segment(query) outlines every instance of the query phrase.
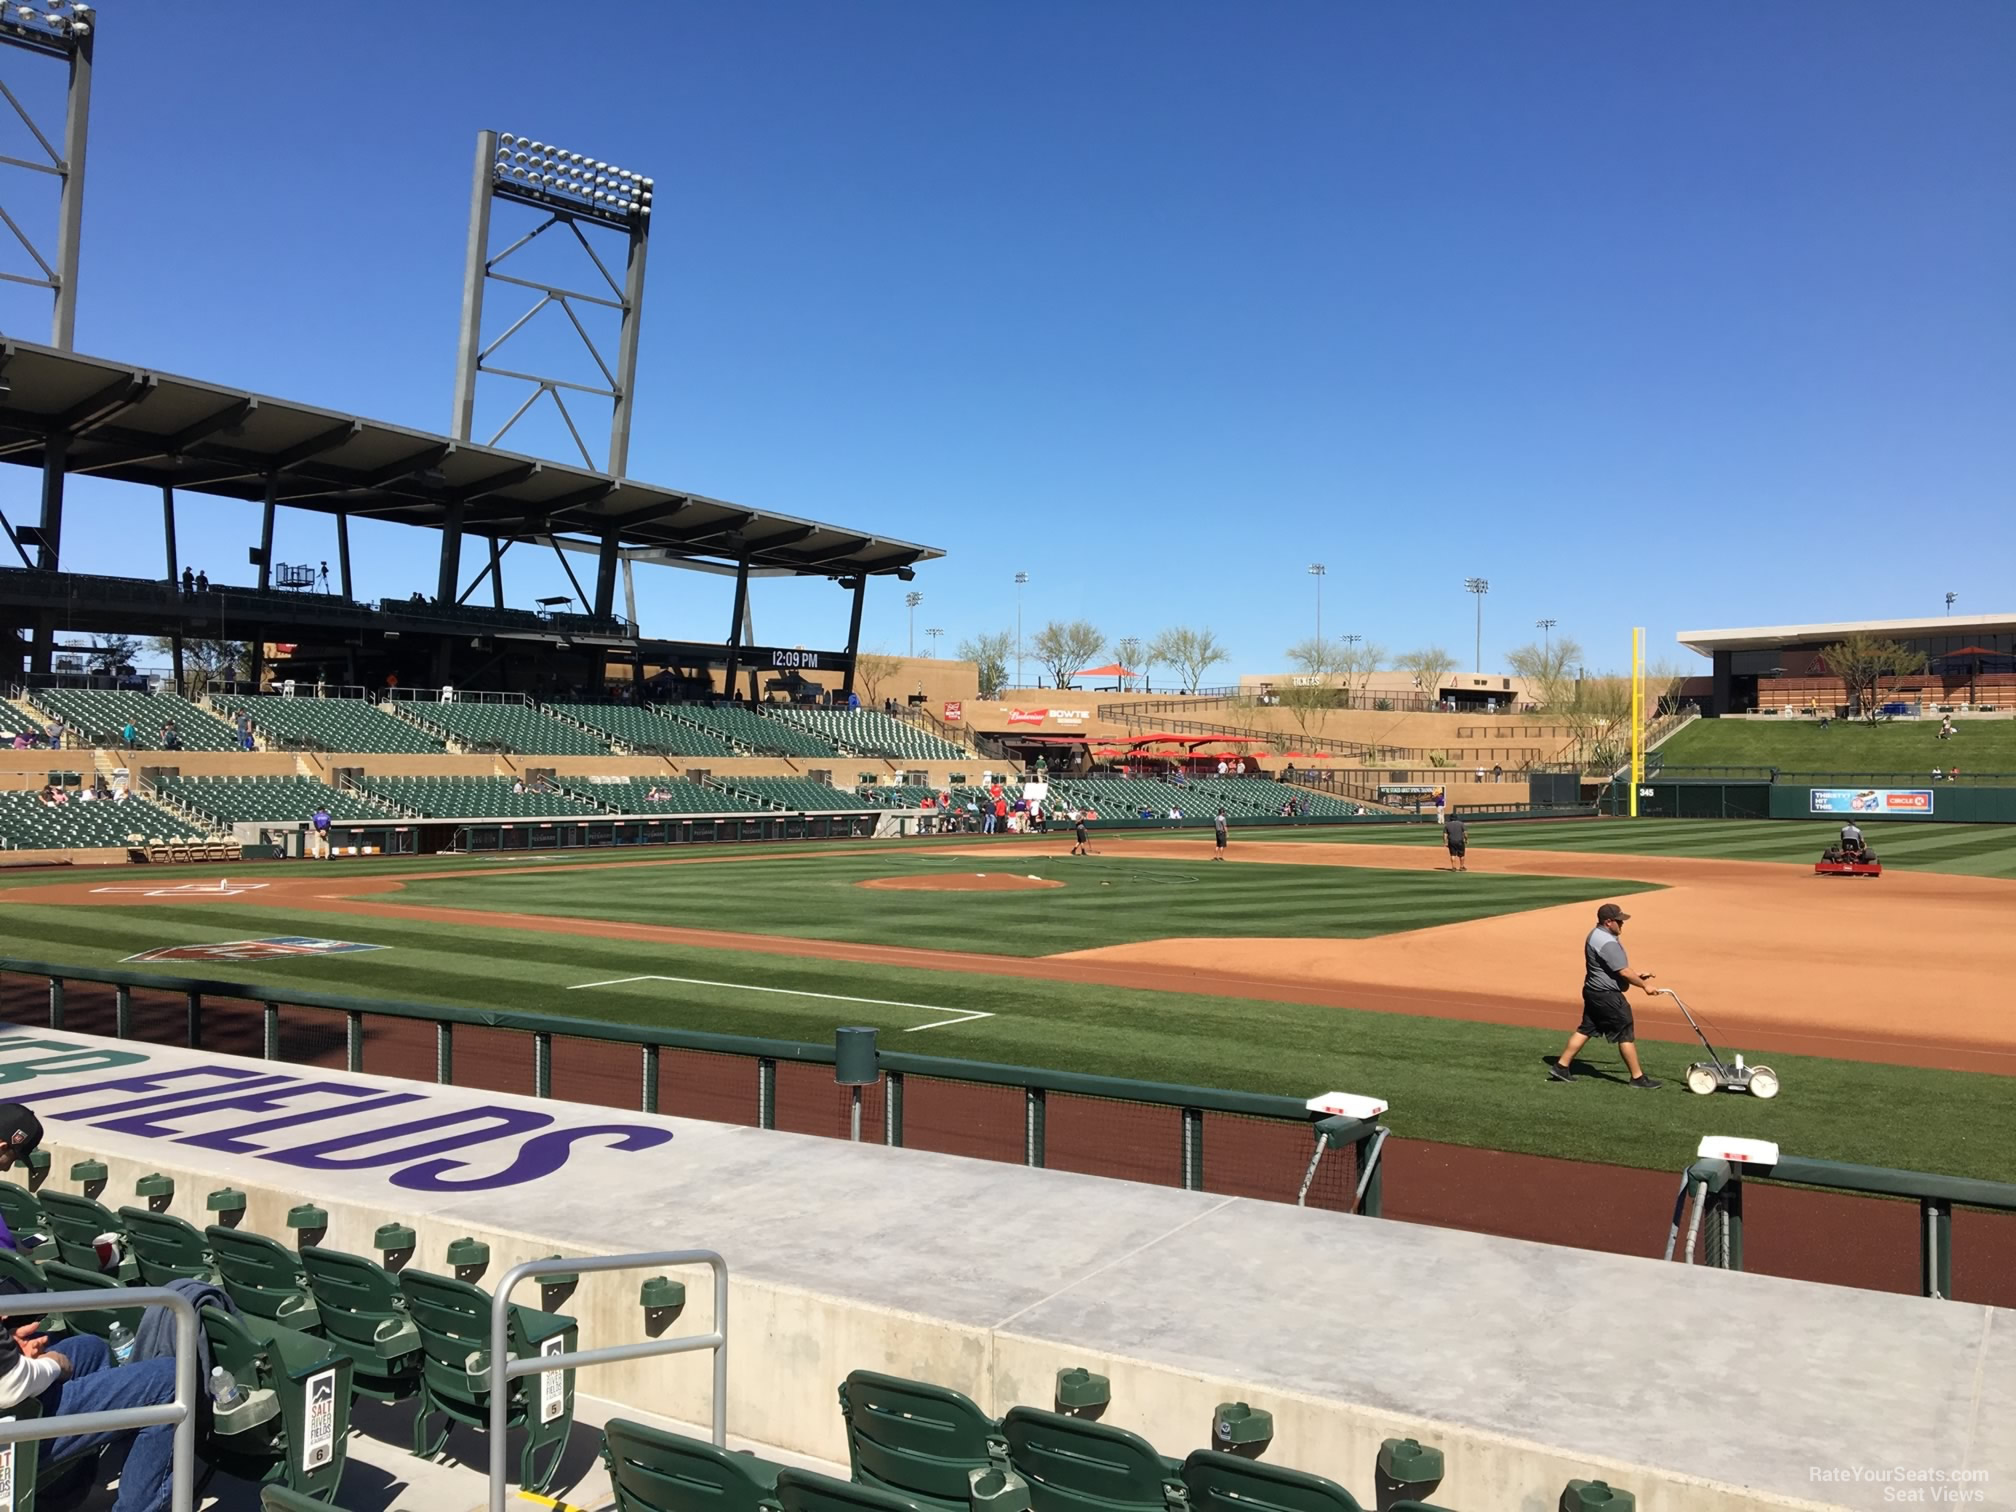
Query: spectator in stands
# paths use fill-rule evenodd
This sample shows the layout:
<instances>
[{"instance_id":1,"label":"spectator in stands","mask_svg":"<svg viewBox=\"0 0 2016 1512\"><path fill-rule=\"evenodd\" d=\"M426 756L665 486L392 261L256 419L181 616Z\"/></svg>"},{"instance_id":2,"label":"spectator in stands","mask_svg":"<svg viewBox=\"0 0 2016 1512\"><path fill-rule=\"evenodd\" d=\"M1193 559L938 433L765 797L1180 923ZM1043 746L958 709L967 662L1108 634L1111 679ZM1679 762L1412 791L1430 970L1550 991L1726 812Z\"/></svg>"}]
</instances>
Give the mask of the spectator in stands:
<instances>
[{"instance_id":1,"label":"spectator in stands","mask_svg":"<svg viewBox=\"0 0 2016 1512\"><path fill-rule=\"evenodd\" d=\"M1942 724L1936 738L1943 740L1951 738L1955 732L1951 714L1942 716Z\"/></svg>"},{"instance_id":2,"label":"spectator in stands","mask_svg":"<svg viewBox=\"0 0 2016 1512\"><path fill-rule=\"evenodd\" d=\"M1957 783L1960 779L1960 772L1959 767L1955 766L1949 769L1947 781Z\"/></svg>"},{"instance_id":3,"label":"spectator in stands","mask_svg":"<svg viewBox=\"0 0 2016 1512\"><path fill-rule=\"evenodd\" d=\"M1492 770L1492 778L1494 782L1502 782L1503 770L1502 764L1494 763Z\"/></svg>"},{"instance_id":4,"label":"spectator in stands","mask_svg":"<svg viewBox=\"0 0 2016 1512\"><path fill-rule=\"evenodd\" d=\"M241 750L252 751L254 747L254 724L249 714L241 711L237 717L237 729Z\"/></svg>"},{"instance_id":5,"label":"spectator in stands","mask_svg":"<svg viewBox=\"0 0 2016 1512\"><path fill-rule=\"evenodd\" d=\"M61 750L67 723L65 717L59 714L46 731L50 750Z\"/></svg>"},{"instance_id":6,"label":"spectator in stands","mask_svg":"<svg viewBox=\"0 0 2016 1512\"><path fill-rule=\"evenodd\" d=\"M121 734L123 748L132 749L136 747L138 738L137 730L132 720L128 719L123 726Z\"/></svg>"},{"instance_id":7,"label":"spectator in stands","mask_svg":"<svg viewBox=\"0 0 2016 1512\"><path fill-rule=\"evenodd\" d=\"M175 720L170 720L163 724L160 736L160 749L167 751L177 751L184 749Z\"/></svg>"},{"instance_id":8,"label":"spectator in stands","mask_svg":"<svg viewBox=\"0 0 2016 1512\"><path fill-rule=\"evenodd\" d=\"M98 794L95 784L86 784L79 787L78 798L79 803L87 803L96 801Z\"/></svg>"},{"instance_id":9,"label":"spectator in stands","mask_svg":"<svg viewBox=\"0 0 2016 1512\"><path fill-rule=\"evenodd\" d=\"M1226 761L1222 758L1220 758L1217 765L1217 775L1222 779L1227 775L1228 769Z\"/></svg>"},{"instance_id":10,"label":"spectator in stands","mask_svg":"<svg viewBox=\"0 0 2016 1512\"><path fill-rule=\"evenodd\" d=\"M187 593L193 592L195 587L194 573L191 569L185 566L181 575L182 592Z\"/></svg>"},{"instance_id":11,"label":"spectator in stands","mask_svg":"<svg viewBox=\"0 0 2016 1512\"><path fill-rule=\"evenodd\" d=\"M122 804L128 801L130 794L128 786L122 783L114 788L112 795L112 801L116 804Z\"/></svg>"},{"instance_id":12,"label":"spectator in stands","mask_svg":"<svg viewBox=\"0 0 2016 1512\"><path fill-rule=\"evenodd\" d=\"M514 795L522 795L526 793L526 787L522 778L518 778L513 781L512 791Z\"/></svg>"},{"instance_id":13,"label":"spectator in stands","mask_svg":"<svg viewBox=\"0 0 2016 1512\"><path fill-rule=\"evenodd\" d=\"M209 591L210 583L205 571L198 571L195 577L195 588L198 593Z\"/></svg>"}]
</instances>

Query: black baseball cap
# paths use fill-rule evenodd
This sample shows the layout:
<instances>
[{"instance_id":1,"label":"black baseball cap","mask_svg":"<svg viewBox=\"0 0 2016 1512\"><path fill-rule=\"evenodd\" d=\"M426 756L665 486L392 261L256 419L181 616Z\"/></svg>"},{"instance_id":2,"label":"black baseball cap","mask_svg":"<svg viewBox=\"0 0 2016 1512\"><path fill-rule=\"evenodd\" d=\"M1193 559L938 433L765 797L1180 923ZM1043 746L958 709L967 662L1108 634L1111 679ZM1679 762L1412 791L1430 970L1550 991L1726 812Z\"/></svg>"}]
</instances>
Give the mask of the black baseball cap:
<instances>
[{"instance_id":1,"label":"black baseball cap","mask_svg":"<svg viewBox=\"0 0 2016 1512\"><path fill-rule=\"evenodd\" d=\"M35 1114L23 1104L8 1102L0 1105L0 1143L10 1147L16 1159L23 1158L38 1148L44 1136L43 1126Z\"/></svg>"},{"instance_id":2,"label":"black baseball cap","mask_svg":"<svg viewBox=\"0 0 2016 1512\"><path fill-rule=\"evenodd\" d=\"M1620 905L1613 903L1605 903L1598 908L1597 917L1599 923L1628 920L1631 916L1623 911Z\"/></svg>"}]
</instances>

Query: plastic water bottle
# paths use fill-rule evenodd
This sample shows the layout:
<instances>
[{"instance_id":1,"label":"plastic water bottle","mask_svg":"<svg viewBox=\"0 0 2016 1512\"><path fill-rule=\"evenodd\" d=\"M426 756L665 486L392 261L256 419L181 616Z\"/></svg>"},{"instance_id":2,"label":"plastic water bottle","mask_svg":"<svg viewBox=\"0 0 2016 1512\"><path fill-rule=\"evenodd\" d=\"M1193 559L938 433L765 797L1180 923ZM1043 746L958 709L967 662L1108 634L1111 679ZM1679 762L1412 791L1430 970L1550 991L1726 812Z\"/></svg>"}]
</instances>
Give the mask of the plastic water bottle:
<instances>
[{"instance_id":1,"label":"plastic water bottle","mask_svg":"<svg viewBox=\"0 0 2016 1512\"><path fill-rule=\"evenodd\" d=\"M135 1335L116 1319L112 1324L106 1341L116 1364L123 1365L131 1363L137 1343Z\"/></svg>"},{"instance_id":2,"label":"plastic water bottle","mask_svg":"<svg viewBox=\"0 0 2016 1512\"><path fill-rule=\"evenodd\" d=\"M223 1410L234 1408L244 1400L244 1394L232 1374L221 1366L213 1366L209 1378L209 1390L216 1407Z\"/></svg>"}]
</instances>

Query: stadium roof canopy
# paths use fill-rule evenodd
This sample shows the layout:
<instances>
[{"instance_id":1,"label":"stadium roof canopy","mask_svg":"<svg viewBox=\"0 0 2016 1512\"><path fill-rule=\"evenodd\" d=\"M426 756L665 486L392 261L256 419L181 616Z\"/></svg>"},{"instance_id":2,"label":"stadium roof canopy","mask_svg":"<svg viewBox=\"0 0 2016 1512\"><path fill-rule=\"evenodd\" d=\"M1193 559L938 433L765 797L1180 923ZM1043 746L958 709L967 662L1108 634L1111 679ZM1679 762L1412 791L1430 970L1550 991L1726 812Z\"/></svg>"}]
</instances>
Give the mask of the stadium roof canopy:
<instances>
[{"instance_id":1,"label":"stadium roof canopy","mask_svg":"<svg viewBox=\"0 0 2016 1512\"><path fill-rule=\"evenodd\" d=\"M1919 618L1825 623L1679 632L1678 643L1706 657L1719 650L1742 651L1827 643L1858 632L1896 639L1938 635L1975 635L2016 632L2016 614L1985 616L1935 616Z\"/></svg>"},{"instance_id":2,"label":"stadium roof canopy","mask_svg":"<svg viewBox=\"0 0 2016 1512\"><path fill-rule=\"evenodd\" d=\"M68 435L62 471L262 502L313 511L441 528L459 505L461 530L482 537L533 539L560 533L601 539L614 535L632 561L747 561L752 569L827 577L897 573L944 554L939 549L788 516L262 395L12 340L0 342L0 460L40 467L50 460L50 436Z\"/></svg>"}]
</instances>

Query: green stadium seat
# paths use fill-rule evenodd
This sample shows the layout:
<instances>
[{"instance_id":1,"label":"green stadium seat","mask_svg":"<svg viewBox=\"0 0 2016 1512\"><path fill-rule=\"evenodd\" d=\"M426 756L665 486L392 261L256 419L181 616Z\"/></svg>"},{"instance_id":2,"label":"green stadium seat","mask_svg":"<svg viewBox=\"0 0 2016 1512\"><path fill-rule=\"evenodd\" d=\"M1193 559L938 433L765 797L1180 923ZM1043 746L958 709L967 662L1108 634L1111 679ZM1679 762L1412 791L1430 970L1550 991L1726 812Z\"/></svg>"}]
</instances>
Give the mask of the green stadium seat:
<instances>
[{"instance_id":1,"label":"green stadium seat","mask_svg":"<svg viewBox=\"0 0 2016 1512\"><path fill-rule=\"evenodd\" d=\"M124 748L123 729L128 722L135 726L137 741L132 749L159 750L160 728L171 720L184 749L195 751L235 750L239 743L234 728L193 702L171 693L154 694L123 690L36 689L28 694L31 703L51 719L60 714L67 723L65 749L80 735L80 743L112 748Z\"/></svg>"},{"instance_id":2,"label":"green stadium seat","mask_svg":"<svg viewBox=\"0 0 2016 1512\"><path fill-rule=\"evenodd\" d=\"M61 1262L96 1272L99 1264L95 1242L98 1235L110 1233L126 1238L123 1224L112 1212L96 1201L78 1194L46 1190L40 1195ZM130 1243L119 1273L130 1283L139 1272L131 1254Z\"/></svg>"},{"instance_id":3,"label":"green stadium seat","mask_svg":"<svg viewBox=\"0 0 2016 1512\"><path fill-rule=\"evenodd\" d=\"M441 754L446 745L410 721L400 719L361 698L332 698L234 695L216 697L212 702L230 718L241 712L249 714L268 746L346 753L401 754Z\"/></svg>"},{"instance_id":4,"label":"green stadium seat","mask_svg":"<svg viewBox=\"0 0 2016 1512\"><path fill-rule=\"evenodd\" d=\"M250 1231L213 1225L203 1235L217 1266L223 1290L246 1316L279 1323L298 1331L315 1333L323 1326L317 1298L311 1289L304 1258L271 1238Z\"/></svg>"},{"instance_id":5,"label":"green stadium seat","mask_svg":"<svg viewBox=\"0 0 2016 1512\"><path fill-rule=\"evenodd\" d=\"M710 731L731 743L738 752L762 755L833 757L842 754L836 744L786 720L770 718L735 704L682 704L661 706L662 713L698 728Z\"/></svg>"},{"instance_id":6,"label":"green stadium seat","mask_svg":"<svg viewBox=\"0 0 2016 1512\"><path fill-rule=\"evenodd\" d=\"M777 809L795 812L824 812L871 809L875 807L850 790L843 790L808 778L723 776L713 779L726 791L748 797Z\"/></svg>"},{"instance_id":7,"label":"green stadium seat","mask_svg":"<svg viewBox=\"0 0 2016 1512\"><path fill-rule=\"evenodd\" d=\"M342 1508L280 1485L265 1485L260 1492L260 1512L342 1512Z\"/></svg>"},{"instance_id":8,"label":"green stadium seat","mask_svg":"<svg viewBox=\"0 0 2016 1512\"><path fill-rule=\"evenodd\" d=\"M449 703L429 702L417 699L396 701L393 706L397 714L438 738L470 750L539 754L608 755L612 749L605 739L513 696L507 701L476 701L473 693L463 701Z\"/></svg>"},{"instance_id":9,"label":"green stadium seat","mask_svg":"<svg viewBox=\"0 0 2016 1512\"><path fill-rule=\"evenodd\" d=\"M368 794L415 815L433 818L503 819L562 818L604 812L594 804L558 787L543 793L514 793L512 779L496 777L415 777L371 775L359 780L359 787Z\"/></svg>"},{"instance_id":10,"label":"green stadium seat","mask_svg":"<svg viewBox=\"0 0 2016 1512\"><path fill-rule=\"evenodd\" d=\"M576 723L625 746L632 753L684 756L708 756L727 757L739 754L736 746L718 732L670 716L649 705L560 703L545 706L556 717Z\"/></svg>"},{"instance_id":11,"label":"green stadium seat","mask_svg":"<svg viewBox=\"0 0 2016 1512\"><path fill-rule=\"evenodd\" d=\"M202 1453L213 1466L252 1481L279 1483L322 1504L335 1494L345 1466L351 1397L351 1362L325 1340L258 1319L240 1319L219 1308L206 1305L199 1314L214 1364L230 1373L248 1398L235 1412L212 1411Z\"/></svg>"},{"instance_id":12,"label":"green stadium seat","mask_svg":"<svg viewBox=\"0 0 2016 1512\"><path fill-rule=\"evenodd\" d=\"M160 1287L178 1279L217 1280L216 1264L202 1234L186 1222L170 1215L132 1206L120 1208L118 1216L126 1232L142 1285Z\"/></svg>"},{"instance_id":13,"label":"green stadium seat","mask_svg":"<svg viewBox=\"0 0 2016 1512\"><path fill-rule=\"evenodd\" d=\"M51 1236L47 1218L37 1195L21 1182L0 1180L0 1218L19 1243L34 1235Z\"/></svg>"},{"instance_id":14,"label":"green stadium seat","mask_svg":"<svg viewBox=\"0 0 2016 1512\"><path fill-rule=\"evenodd\" d=\"M415 1417L413 1453L427 1459L442 1451L455 1422L486 1430L489 1423L488 1372L471 1373L472 1355L488 1362L492 1297L471 1283L407 1269L399 1277L408 1312L419 1331L425 1352L421 1374L421 1405ZM563 1372L558 1403L545 1405L545 1382L542 1376L522 1377L510 1383L506 1422L526 1434L518 1468L521 1489L542 1493L550 1487L564 1454L574 1411L573 1370ZM535 1359L552 1340L566 1353L574 1350L579 1332L575 1319L513 1304L507 1310L509 1347L514 1358ZM450 1421L434 1435L433 1422L442 1416ZM549 1450L543 1468L538 1458Z\"/></svg>"},{"instance_id":15,"label":"green stadium seat","mask_svg":"<svg viewBox=\"0 0 2016 1512\"><path fill-rule=\"evenodd\" d=\"M1129 1431L1083 1419L1029 1407L1012 1408L1001 1424L1012 1468L1028 1482L1033 1512L1179 1512L1187 1497L1178 1463L1161 1457L1146 1441Z\"/></svg>"},{"instance_id":16,"label":"green stadium seat","mask_svg":"<svg viewBox=\"0 0 2016 1512\"><path fill-rule=\"evenodd\" d=\"M118 1290L135 1284L105 1275L92 1268L72 1266L59 1261L50 1261L41 1268L46 1290L52 1292L102 1290ZM63 1315L70 1331L108 1338L115 1321L123 1324L129 1332L137 1332L143 1309L136 1307L71 1309Z\"/></svg>"},{"instance_id":17,"label":"green stadium seat","mask_svg":"<svg viewBox=\"0 0 2016 1512\"><path fill-rule=\"evenodd\" d=\"M840 1406L847 1428L850 1471L856 1482L952 1512L969 1506L969 1471L1006 1463L1006 1445L998 1423L988 1418L970 1398L948 1388L868 1371L854 1371L839 1387Z\"/></svg>"},{"instance_id":18,"label":"green stadium seat","mask_svg":"<svg viewBox=\"0 0 2016 1512\"><path fill-rule=\"evenodd\" d=\"M732 1453L703 1440L614 1417L605 1424L600 1454L609 1474L617 1512L772 1512L780 1466L749 1455Z\"/></svg>"},{"instance_id":19,"label":"green stadium seat","mask_svg":"<svg viewBox=\"0 0 2016 1512\"><path fill-rule=\"evenodd\" d=\"M424 1345L395 1276L373 1260L318 1246L303 1246L300 1257L311 1284L327 1338L353 1361L355 1392L380 1402L402 1401L419 1391Z\"/></svg>"},{"instance_id":20,"label":"green stadium seat","mask_svg":"<svg viewBox=\"0 0 2016 1512\"><path fill-rule=\"evenodd\" d=\"M395 815L395 809L361 794L345 792L306 777L232 777L178 777L157 779L152 792L164 802L194 812L219 828L238 823L305 824L319 808L328 810L334 820L382 821Z\"/></svg>"},{"instance_id":21,"label":"green stadium seat","mask_svg":"<svg viewBox=\"0 0 2016 1512\"><path fill-rule=\"evenodd\" d=\"M170 836L182 841L202 837L198 826L137 795L121 803L103 799L86 803L72 792L69 801L59 806L44 806L37 792L0 792L0 849L133 849L138 838Z\"/></svg>"},{"instance_id":22,"label":"green stadium seat","mask_svg":"<svg viewBox=\"0 0 2016 1512\"><path fill-rule=\"evenodd\" d=\"M1213 1450L1198 1450L1183 1462L1182 1476L1191 1512L1363 1512L1360 1504L1345 1488L1321 1476Z\"/></svg>"},{"instance_id":23,"label":"green stadium seat","mask_svg":"<svg viewBox=\"0 0 2016 1512\"><path fill-rule=\"evenodd\" d=\"M806 1471L788 1468L779 1472L776 1481L776 1497L783 1512L930 1512L926 1505L895 1493Z\"/></svg>"}]
</instances>

